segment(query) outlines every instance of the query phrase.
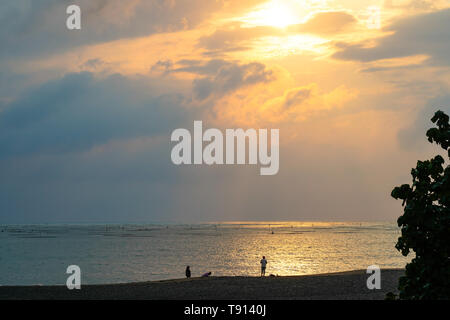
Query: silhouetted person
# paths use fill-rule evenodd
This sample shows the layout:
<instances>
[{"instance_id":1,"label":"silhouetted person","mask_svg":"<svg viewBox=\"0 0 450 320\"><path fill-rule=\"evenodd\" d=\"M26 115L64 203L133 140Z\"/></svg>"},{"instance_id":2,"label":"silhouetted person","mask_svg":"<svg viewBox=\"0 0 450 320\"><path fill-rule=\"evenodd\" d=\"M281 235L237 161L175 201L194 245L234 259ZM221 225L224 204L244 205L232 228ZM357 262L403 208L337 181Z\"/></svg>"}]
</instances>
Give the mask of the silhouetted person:
<instances>
[{"instance_id":1,"label":"silhouetted person","mask_svg":"<svg viewBox=\"0 0 450 320\"><path fill-rule=\"evenodd\" d=\"M206 272L208 273L204 273L201 277L208 277L213 273L210 272Z\"/></svg>"},{"instance_id":2,"label":"silhouetted person","mask_svg":"<svg viewBox=\"0 0 450 320\"><path fill-rule=\"evenodd\" d=\"M261 276L265 276L265 272L267 263L267 259L266 261L265 256L263 256L260 262L261 264Z\"/></svg>"},{"instance_id":3,"label":"silhouetted person","mask_svg":"<svg viewBox=\"0 0 450 320\"><path fill-rule=\"evenodd\" d=\"M190 278L191 276L190 266L187 266L186 269L185 273L187 278Z\"/></svg>"}]
</instances>

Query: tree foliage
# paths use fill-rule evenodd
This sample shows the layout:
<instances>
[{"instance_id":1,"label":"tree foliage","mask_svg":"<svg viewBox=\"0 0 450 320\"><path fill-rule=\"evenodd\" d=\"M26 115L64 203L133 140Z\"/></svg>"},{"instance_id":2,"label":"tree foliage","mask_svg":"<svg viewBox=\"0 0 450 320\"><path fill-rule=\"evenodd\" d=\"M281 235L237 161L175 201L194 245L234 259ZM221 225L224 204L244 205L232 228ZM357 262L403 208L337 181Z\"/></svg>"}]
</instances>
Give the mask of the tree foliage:
<instances>
[{"instance_id":1,"label":"tree foliage","mask_svg":"<svg viewBox=\"0 0 450 320\"><path fill-rule=\"evenodd\" d=\"M410 171L413 179L412 185L405 184L393 189L391 194L393 198L403 200L404 212L398 219L398 225L401 229L401 234L395 247L406 257L413 250L416 256L406 266L405 276L399 279L399 299L450 299L450 165L445 166L445 159L439 155L430 160L417 162L417 166ZM431 120L437 126L428 130L426 134L429 142L438 144L447 151L447 155L450 159L450 133L449 116L441 111L437 111Z\"/></svg>"}]
</instances>

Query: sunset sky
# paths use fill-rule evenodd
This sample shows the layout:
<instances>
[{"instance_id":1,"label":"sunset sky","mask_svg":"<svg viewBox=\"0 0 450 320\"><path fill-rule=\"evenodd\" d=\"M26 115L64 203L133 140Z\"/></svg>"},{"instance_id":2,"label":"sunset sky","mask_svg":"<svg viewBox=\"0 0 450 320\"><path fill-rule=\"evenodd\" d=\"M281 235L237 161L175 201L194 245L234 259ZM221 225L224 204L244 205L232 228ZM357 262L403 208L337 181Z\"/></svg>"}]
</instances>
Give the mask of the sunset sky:
<instances>
[{"instance_id":1,"label":"sunset sky","mask_svg":"<svg viewBox=\"0 0 450 320\"><path fill-rule=\"evenodd\" d=\"M389 197L393 187L411 180L409 174L418 159L428 159L440 150L426 141L425 133L433 113L439 109L450 113L450 1L301 0L95 0L76 1L48 0L17 0L0 2L0 223L149 222L183 222L249 220L395 221L402 211L401 203ZM276 176L259 176L259 166L175 166L170 159L171 148L170 133L177 128L192 129L194 120L202 120L205 128L276 128L280 130L280 169ZM69 4L79 4L82 14L82 30L68 30L66 9Z\"/></svg>"}]
</instances>

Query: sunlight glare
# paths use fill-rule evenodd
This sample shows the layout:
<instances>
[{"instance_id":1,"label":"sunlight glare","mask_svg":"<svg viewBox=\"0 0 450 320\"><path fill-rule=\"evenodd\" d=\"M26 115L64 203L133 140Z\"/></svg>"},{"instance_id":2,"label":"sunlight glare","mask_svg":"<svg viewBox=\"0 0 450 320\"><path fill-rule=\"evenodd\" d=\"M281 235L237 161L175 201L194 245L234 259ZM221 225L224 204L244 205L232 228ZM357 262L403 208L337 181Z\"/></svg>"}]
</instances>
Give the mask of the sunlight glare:
<instances>
[{"instance_id":1,"label":"sunlight glare","mask_svg":"<svg viewBox=\"0 0 450 320\"><path fill-rule=\"evenodd\" d=\"M258 26L270 26L280 28L284 28L290 25L297 24L301 22L300 18L297 13L291 2L287 0L273 0L266 3L255 11L251 12L241 19L242 21L251 25Z\"/></svg>"}]
</instances>

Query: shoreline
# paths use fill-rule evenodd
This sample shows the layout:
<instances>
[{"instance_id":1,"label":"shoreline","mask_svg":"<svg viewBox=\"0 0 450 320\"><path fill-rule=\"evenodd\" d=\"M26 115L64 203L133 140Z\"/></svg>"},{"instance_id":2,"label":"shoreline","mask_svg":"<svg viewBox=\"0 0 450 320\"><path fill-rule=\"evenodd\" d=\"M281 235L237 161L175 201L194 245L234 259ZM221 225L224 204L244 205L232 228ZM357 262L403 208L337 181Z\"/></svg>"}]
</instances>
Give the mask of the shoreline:
<instances>
[{"instance_id":1,"label":"shoreline","mask_svg":"<svg viewBox=\"0 0 450 320\"><path fill-rule=\"evenodd\" d=\"M381 289L369 290L366 285L367 278L371 275L364 270L358 270L310 275L278 276L268 276L264 277L252 276L213 276L206 278L199 277L187 279L172 279L152 281L115 284L102 284L82 285L80 290L69 290L64 285L0 286L0 300L114 300L118 299L123 300L135 299L140 300L312 300L359 300L363 299L376 300L382 300L388 292L397 293L398 278L404 274L404 269L381 269Z\"/></svg>"}]
</instances>

